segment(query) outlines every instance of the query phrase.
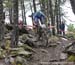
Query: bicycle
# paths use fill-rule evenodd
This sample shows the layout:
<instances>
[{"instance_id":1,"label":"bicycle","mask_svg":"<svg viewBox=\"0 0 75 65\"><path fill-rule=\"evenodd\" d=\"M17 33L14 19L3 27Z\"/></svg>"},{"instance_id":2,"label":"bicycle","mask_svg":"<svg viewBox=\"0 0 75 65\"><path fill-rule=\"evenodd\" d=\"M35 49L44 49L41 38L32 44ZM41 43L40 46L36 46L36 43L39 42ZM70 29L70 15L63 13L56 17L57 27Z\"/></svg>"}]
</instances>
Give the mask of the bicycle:
<instances>
[{"instance_id":1,"label":"bicycle","mask_svg":"<svg viewBox=\"0 0 75 65\"><path fill-rule=\"evenodd\" d=\"M36 33L38 40L38 41L42 41L43 45L41 46L45 45L43 46L46 47L48 46L48 42L49 36L48 37L47 27L43 28L45 27L41 27L40 25L38 26L37 26L36 30L37 28L37 35Z\"/></svg>"}]
</instances>

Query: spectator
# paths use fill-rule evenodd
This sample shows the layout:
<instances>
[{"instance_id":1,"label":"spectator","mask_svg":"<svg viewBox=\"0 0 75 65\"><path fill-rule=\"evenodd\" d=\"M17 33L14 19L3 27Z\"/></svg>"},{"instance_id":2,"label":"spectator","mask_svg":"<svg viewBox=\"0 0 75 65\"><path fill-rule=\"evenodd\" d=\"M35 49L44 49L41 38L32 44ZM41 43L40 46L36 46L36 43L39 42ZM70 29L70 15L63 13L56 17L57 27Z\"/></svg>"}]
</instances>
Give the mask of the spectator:
<instances>
[{"instance_id":1,"label":"spectator","mask_svg":"<svg viewBox=\"0 0 75 65\"><path fill-rule=\"evenodd\" d=\"M65 34L65 24L66 23L62 22L59 27L60 27L60 31L59 29L60 33L61 34L64 36Z\"/></svg>"},{"instance_id":2,"label":"spectator","mask_svg":"<svg viewBox=\"0 0 75 65\"><path fill-rule=\"evenodd\" d=\"M22 29L23 27L23 21L20 20L18 23L19 29Z\"/></svg>"}]
</instances>

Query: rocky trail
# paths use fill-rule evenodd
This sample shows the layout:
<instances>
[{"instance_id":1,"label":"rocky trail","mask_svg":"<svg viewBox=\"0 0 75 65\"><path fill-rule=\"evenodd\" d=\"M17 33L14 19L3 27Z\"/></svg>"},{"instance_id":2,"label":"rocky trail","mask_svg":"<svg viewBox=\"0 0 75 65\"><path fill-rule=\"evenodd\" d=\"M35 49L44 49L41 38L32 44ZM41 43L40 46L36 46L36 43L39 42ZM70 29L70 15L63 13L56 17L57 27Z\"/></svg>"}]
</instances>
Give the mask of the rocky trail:
<instances>
[{"instance_id":1,"label":"rocky trail","mask_svg":"<svg viewBox=\"0 0 75 65\"><path fill-rule=\"evenodd\" d=\"M34 48L36 51L37 52L33 54L31 60L28 62L32 65L41 65L39 64L43 65L46 64L46 65L50 65L49 62L61 62L59 61L64 62L68 61L66 60L67 56L67 55L63 53L63 51L65 48L65 47L71 42L64 38L61 38L60 42L59 40L58 43L55 47L53 46L46 48ZM44 63L45 64L43 64L43 63Z\"/></svg>"},{"instance_id":2,"label":"rocky trail","mask_svg":"<svg viewBox=\"0 0 75 65\"><path fill-rule=\"evenodd\" d=\"M58 41L55 43L51 43L51 41L48 45L50 46L46 47L43 47L42 45L43 43L39 41L35 41L35 38L31 39L34 41L34 46L36 46L31 48L36 52L33 52L31 57L28 59L27 58L26 65L62 65L61 63L50 64L51 62L55 63L53 62L67 62L66 58L67 60L67 54L63 53L64 50L66 46L67 46L72 42L64 38L60 37ZM3 63L4 61L5 60L1 61L0 59L0 65L8 65L6 64ZM64 64L63 65L70 65L66 63ZM32 36L29 37L32 38ZM71 65L73 64L72 62ZM30 42L29 41L29 43L30 43Z\"/></svg>"}]
</instances>

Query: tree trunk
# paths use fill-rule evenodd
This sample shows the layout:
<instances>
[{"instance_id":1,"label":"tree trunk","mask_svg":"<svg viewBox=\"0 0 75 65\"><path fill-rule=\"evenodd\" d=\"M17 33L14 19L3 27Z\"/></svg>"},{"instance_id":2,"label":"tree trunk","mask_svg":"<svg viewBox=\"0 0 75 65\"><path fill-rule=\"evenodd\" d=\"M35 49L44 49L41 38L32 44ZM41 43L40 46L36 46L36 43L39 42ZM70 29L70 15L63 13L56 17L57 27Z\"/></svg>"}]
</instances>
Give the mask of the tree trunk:
<instances>
[{"instance_id":1,"label":"tree trunk","mask_svg":"<svg viewBox=\"0 0 75 65\"><path fill-rule=\"evenodd\" d=\"M33 0L33 2L34 12L36 12L36 7L35 0Z\"/></svg>"},{"instance_id":2,"label":"tree trunk","mask_svg":"<svg viewBox=\"0 0 75 65\"><path fill-rule=\"evenodd\" d=\"M58 26L61 24L61 20L60 7L60 0L56 0L55 5L55 18L56 16L55 20L56 18L57 30L57 34L61 33L59 30L60 27Z\"/></svg>"},{"instance_id":3,"label":"tree trunk","mask_svg":"<svg viewBox=\"0 0 75 65\"><path fill-rule=\"evenodd\" d=\"M58 14L59 18L58 16L59 21L59 25L61 25L61 11L60 6L61 0L58 0L59 7ZM59 31L59 34L61 34L61 31ZM59 28L60 28L60 27L59 26Z\"/></svg>"},{"instance_id":4,"label":"tree trunk","mask_svg":"<svg viewBox=\"0 0 75 65\"><path fill-rule=\"evenodd\" d=\"M13 0L13 29L14 29L12 33L12 34L11 47L17 47L19 34L18 27L18 0Z\"/></svg>"},{"instance_id":5,"label":"tree trunk","mask_svg":"<svg viewBox=\"0 0 75 65\"><path fill-rule=\"evenodd\" d=\"M25 9L24 0L21 0L21 4L22 16L23 21L25 25L27 24L26 21L26 14Z\"/></svg>"},{"instance_id":6,"label":"tree trunk","mask_svg":"<svg viewBox=\"0 0 75 65\"><path fill-rule=\"evenodd\" d=\"M8 9L9 13L10 24L13 24L12 19L12 4L9 6L8 7L9 11ZM8 4L12 3L12 0L8 0Z\"/></svg>"},{"instance_id":7,"label":"tree trunk","mask_svg":"<svg viewBox=\"0 0 75 65\"><path fill-rule=\"evenodd\" d=\"M40 4L41 10L45 15L46 17L47 15L47 4L46 0L40 0ZM47 18L44 19L45 23L46 25L47 23Z\"/></svg>"},{"instance_id":8,"label":"tree trunk","mask_svg":"<svg viewBox=\"0 0 75 65\"><path fill-rule=\"evenodd\" d=\"M27 25L26 20L26 15L24 3L23 2L24 14L24 24Z\"/></svg>"},{"instance_id":9,"label":"tree trunk","mask_svg":"<svg viewBox=\"0 0 75 65\"><path fill-rule=\"evenodd\" d=\"M50 17L49 12L49 0L47 2L47 22L50 23L49 18L50 18L49 15Z\"/></svg>"},{"instance_id":10,"label":"tree trunk","mask_svg":"<svg viewBox=\"0 0 75 65\"><path fill-rule=\"evenodd\" d=\"M33 11L31 3L30 4L29 2L30 6L31 13L33 13ZM32 17L32 24L33 22L33 15Z\"/></svg>"},{"instance_id":11,"label":"tree trunk","mask_svg":"<svg viewBox=\"0 0 75 65\"><path fill-rule=\"evenodd\" d=\"M55 5L55 19L57 26L57 34L59 34L59 25L58 14L58 0L56 0Z\"/></svg>"},{"instance_id":12,"label":"tree trunk","mask_svg":"<svg viewBox=\"0 0 75 65\"><path fill-rule=\"evenodd\" d=\"M70 0L70 1L72 8L72 9L75 15L75 0Z\"/></svg>"},{"instance_id":13,"label":"tree trunk","mask_svg":"<svg viewBox=\"0 0 75 65\"><path fill-rule=\"evenodd\" d=\"M0 45L2 43L3 45L4 37L4 19L3 6L3 0L0 0Z\"/></svg>"},{"instance_id":14,"label":"tree trunk","mask_svg":"<svg viewBox=\"0 0 75 65\"><path fill-rule=\"evenodd\" d=\"M52 7L52 0L49 0L50 9L49 7L50 11L49 9L51 20L51 25L54 26L55 26L55 20L54 15L54 11ZM52 34L55 35L55 28L52 28Z\"/></svg>"},{"instance_id":15,"label":"tree trunk","mask_svg":"<svg viewBox=\"0 0 75 65\"><path fill-rule=\"evenodd\" d=\"M45 0L44 0L39 1L41 2L41 9L44 14L46 14L45 9Z\"/></svg>"},{"instance_id":16,"label":"tree trunk","mask_svg":"<svg viewBox=\"0 0 75 65\"><path fill-rule=\"evenodd\" d=\"M9 8L9 14L10 24L13 24L12 19L12 8Z\"/></svg>"}]
</instances>

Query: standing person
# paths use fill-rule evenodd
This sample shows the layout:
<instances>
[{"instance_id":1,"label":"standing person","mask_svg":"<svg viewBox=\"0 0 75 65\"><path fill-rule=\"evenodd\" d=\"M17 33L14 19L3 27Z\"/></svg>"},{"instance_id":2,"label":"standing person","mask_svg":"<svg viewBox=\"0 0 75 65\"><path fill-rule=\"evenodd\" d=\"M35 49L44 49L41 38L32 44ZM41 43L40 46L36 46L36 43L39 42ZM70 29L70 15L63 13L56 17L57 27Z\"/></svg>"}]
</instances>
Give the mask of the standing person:
<instances>
[{"instance_id":1,"label":"standing person","mask_svg":"<svg viewBox=\"0 0 75 65\"><path fill-rule=\"evenodd\" d=\"M50 35L51 37L51 29L56 27L49 24L51 23L48 23L48 29L47 27L48 31L48 32Z\"/></svg>"},{"instance_id":2,"label":"standing person","mask_svg":"<svg viewBox=\"0 0 75 65\"><path fill-rule=\"evenodd\" d=\"M66 23L62 22L59 27L60 27L60 31L59 29L60 33L61 34L64 36L65 34L65 24Z\"/></svg>"},{"instance_id":3,"label":"standing person","mask_svg":"<svg viewBox=\"0 0 75 65\"><path fill-rule=\"evenodd\" d=\"M18 23L19 30L20 29L24 28L23 27L23 21L20 20Z\"/></svg>"},{"instance_id":4,"label":"standing person","mask_svg":"<svg viewBox=\"0 0 75 65\"><path fill-rule=\"evenodd\" d=\"M50 23L48 23L48 31L47 31L49 34L50 37L51 35Z\"/></svg>"}]
</instances>

